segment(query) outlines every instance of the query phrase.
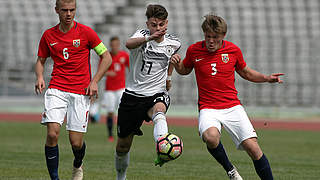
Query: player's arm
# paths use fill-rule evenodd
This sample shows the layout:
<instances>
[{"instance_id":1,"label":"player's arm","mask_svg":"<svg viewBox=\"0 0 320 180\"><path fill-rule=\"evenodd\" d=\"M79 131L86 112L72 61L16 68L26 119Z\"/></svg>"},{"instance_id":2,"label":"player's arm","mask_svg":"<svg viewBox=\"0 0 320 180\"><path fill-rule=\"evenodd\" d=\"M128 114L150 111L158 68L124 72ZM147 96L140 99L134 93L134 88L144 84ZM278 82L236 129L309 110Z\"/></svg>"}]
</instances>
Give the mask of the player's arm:
<instances>
[{"instance_id":1,"label":"player's arm","mask_svg":"<svg viewBox=\"0 0 320 180\"><path fill-rule=\"evenodd\" d=\"M185 67L181 59L181 56L179 54L175 54L171 57L170 61L171 65L172 63L174 67L177 72L181 75L187 75L191 73L192 72L192 68L189 68Z\"/></svg>"},{"instance_id":2,"label":"player's arm","mask_svg":"<svg viewBox=\"0 0 320 180\"><path fill-rule=\"evenodd\" d=\"M116 72L111 70L107 70L109 71L106 71L105 75L108 76L112 77L116 76Z\"/></svg>"},{"instance_id":3,"label":"player's arm","mask_svg":"<svg viewBox=\"0 0 320 180\"><path fill-rule=\"evenodd\" d=\"M126 47L129 49L133 49L137 48L146 43L149 41L154 40L156 40L160 38L166 34L167 30L167 29L165 26L163 30L161 30L157 31L151 35L150 36L146 36L133 38L129 38L126 43Z\"/></svg>"},{"instance_id":4,"label":"player's arm","mask_svg":"<svg viewBox=\"0 0 320 180\"><path fill-rule=\"evenodd\" d=\"M35 90L36 94L41 94L45 88L45 82L43 77L44 67L46 59L47 58L38 57L35 65L35 71L36 77Z\"/></svg>"},{"instance_id":5,"label":"player's arm","mask_svg":"<svg viewBox=\"0 0 320 180\"><path fill-rule=\"evenodd\" d=\"M174 70L174 66L170 63L169 62L168 72L166 82L166 90L169 91L171 89L172 85L171 83L173 70Z\"/></svg>"},{"instance_id":6,"label":"player's arm","mask_svg":"<svg viewBox=\"0 0 320 180\"><path fill-rule=\"evenodd\" d=\"M86 95L88 95L91 97L95 96L95 98L98 98L98 83L102 78L103 77L110 66L112 62L112 58L106 47L104 46L102 42L99 45L94 48L95 52L100 56L100 64L98 68L97 73L95 74L88 87L86 90Z\"/></svg>"},{"instance_id":7,"label":"player's arm","mask_svg":"<svg viewBox=\"0 0 320 180\"><path fill-rule=\"evenodd\" d=\"M237 73L243 78L249 81L259 83L266 82L273 83L277 82L280 83L284 82L280 79L280 76L285 75L282 73L274 73L270 75L265 75L252 69L247 66L241 70L237 70Z\"/></svg>"}]
</instances>

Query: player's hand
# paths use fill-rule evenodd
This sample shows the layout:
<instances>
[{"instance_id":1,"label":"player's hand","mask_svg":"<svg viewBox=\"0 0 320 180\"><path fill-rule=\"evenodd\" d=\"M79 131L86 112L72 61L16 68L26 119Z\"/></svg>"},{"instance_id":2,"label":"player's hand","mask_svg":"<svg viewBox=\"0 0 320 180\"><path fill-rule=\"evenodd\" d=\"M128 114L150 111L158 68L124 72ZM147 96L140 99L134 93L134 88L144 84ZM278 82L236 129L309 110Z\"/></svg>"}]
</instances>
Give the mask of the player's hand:
<instances>
[{"instance_id":1,"label":"player's hand","mask_svg":"<svg viewBox=\"0 0 320 180\"><path fill-rule=\"evenodd\" d=\"M35 93L38 94L42 94L42 93L45 88L45 82L43 78L40 78L39 80L38 78L35 84Z\"/></svg>"},{"instance_id":2,"label":"player's hand","mask_svg":"<svg viewBox=\"0 0 320 180\"><path fill-rule=\"evenodd\" d=\"M170 64L171 62L174 66L175 65L179 64L181 60L181 56L179 54L176 54L172 55L172 56L170 60Z\"/></svg>"},{"instance_id":3,"label":"player's hand","mask_svg":"<svg viewBox=\"0 0 320 180\"><path fill-rule=\"evenodd\" d=\"M86 87L86 95L91 96L89 97L92 103L94 101L98 98L98 86L96 82L92 81L91 81L88 87L87 89Z\"/></svg>"},{"instance_id":4,"label":"player's hand","mask_svg":"<svg viewBox=\"0 0 320 180\"><path fill-rule=\"evenodd\" d=\"M169 91L171 89L172 85L171 80L166 80L166 90Z\"/></svg>"},{"instance_id":5,"label":"player's hand","mask_svg":"<svg viewBox=\"0 0 320 180\"><path fill-rule=\"evenodd\" d=\"M167 33L167 27L164 27L164 28L158 31L157 31L151 35L150 34L149 40L155 40L159 39Z\"/></svg>"},{"instance_id":6,"label":"player's hand","mask_svg":"<svg viewBox=\"0 0 320 180\"><path fill-rule=\"evenodd\" d=\"M269 74L268 81L269 83L273 83L278 82L278 83L282 83L284 82L280 79L281 78L279 77L284 75L284 73L274 73L270 75Z\"/></svg>"}]
</instances>

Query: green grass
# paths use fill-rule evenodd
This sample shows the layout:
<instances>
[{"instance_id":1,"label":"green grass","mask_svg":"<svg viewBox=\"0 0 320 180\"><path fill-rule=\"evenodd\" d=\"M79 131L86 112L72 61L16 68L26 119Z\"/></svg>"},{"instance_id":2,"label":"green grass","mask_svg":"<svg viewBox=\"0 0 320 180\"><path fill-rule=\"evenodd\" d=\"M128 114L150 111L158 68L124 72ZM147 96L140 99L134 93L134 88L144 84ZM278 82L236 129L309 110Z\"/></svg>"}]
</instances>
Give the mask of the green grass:
<instances>
[{"instance_id":1,"label":"green grass","mask_svg":"<svg viewBox=\"0 0 320 180\"><path fill-rule=\"evenodd\" d=\"M210 156L198 135L196 127L183 127L171 126L170 131L183 138L184 146L184 150L183 155L176 160L166 164L162 167L155 167L153 163L155 156L155 149L152 134L152 127L144 124L143 129L145 135L141 137L135 137L131 152L131 159L127 174L129 180L210 180L214 179L219 180L227 179L225 172L219 164ZM319 148L320 150L319 132L295 131L258 130L259 140L260 145L269 159L272 167L275 179L280 180L318 180L320 176L320 159ZM49 179L45 163L44 152L44 145L46 133L46 128L37 123L24 123L0 122L0 180L34 180ZM108 143L106 137L106 130L104 124L90 124L88 131L85 137L87 145L85 161L85 179L90 180L115 180L114 159L114 155L115 143ZM252 162L245 152L236 150L228 134L223 133L222 138L223 143L231 161L236 165L240 173L245 180L255 180L259 179L255 172ZM64 126L61 130L59 142L60 157L59 172L61 180L70 179L73 156L67 137L67 133Z\"/></svg>"}]
</instances>

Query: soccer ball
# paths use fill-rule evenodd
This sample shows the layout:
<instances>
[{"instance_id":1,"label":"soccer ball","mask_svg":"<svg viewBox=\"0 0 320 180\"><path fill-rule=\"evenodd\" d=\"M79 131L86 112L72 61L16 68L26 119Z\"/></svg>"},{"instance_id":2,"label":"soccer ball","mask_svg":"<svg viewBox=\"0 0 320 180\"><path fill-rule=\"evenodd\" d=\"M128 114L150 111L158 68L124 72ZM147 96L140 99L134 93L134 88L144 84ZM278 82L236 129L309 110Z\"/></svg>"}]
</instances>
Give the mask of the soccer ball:
<instances>
[{"instance_id":1,"label":"soccer ball","mask_svg":"<svg viewBox=\"0 0 320 180\"><path fill-rule=\"evenodd\" d=\"M156 149L158 154L161 159L166 161L173 160L177 158L182 154L183 144L182 140L177 136L171 133L168 133L158 138L156 145Z\"/></svg>"}]
</instances>

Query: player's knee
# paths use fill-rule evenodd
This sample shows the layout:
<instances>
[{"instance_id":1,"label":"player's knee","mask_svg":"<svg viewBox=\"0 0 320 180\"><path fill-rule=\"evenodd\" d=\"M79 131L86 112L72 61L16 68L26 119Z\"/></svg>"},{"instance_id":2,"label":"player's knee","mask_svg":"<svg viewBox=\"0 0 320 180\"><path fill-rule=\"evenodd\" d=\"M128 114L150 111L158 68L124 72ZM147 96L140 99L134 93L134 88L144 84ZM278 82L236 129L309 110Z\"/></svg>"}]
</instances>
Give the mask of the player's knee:
<instances>
[{"instance_id":1,"label":"player's knee","mask_svg":"<svg viewBox=\"0 0 320 180\"><path fill-rule=\"evenodd\" d=\"M215 148L219 145L219 141L220 141L218 137L208 137L205 141L205 142L209 148Z\"/></svg>"},{"instance_id":2,"label":"player's knee","mask_svg":"<svg viewBox=\"0 0 320 180\"><path fill-rule=\"evenodd\" d=\"M81 142L73 141L71 143L72 148L77 149L81 149L82 145L82 142L80 141Z\"/></svg>"},{"instance_id":3,"label":"player's knee","mask_svg":"<svg viewBox=\"0 0 320 180\"><path fill-rule=\"evenodd\" d=\"M45 144L52 146L52 145L56 145L58 141L58 138L59 134L53 131L52 132L48 132L47 135L47 143Z\"/></svg>"},{"instance_id":4,"label":"player's knee","mask_svg":"<svg viewBox=\"0 0 320 180\"><path fill-rule=\"evenodd\" d=\"M116 149L116 153L128 153L130 150L130 146L128 146L125 144L117 144Z\"/></svg>"},{"instance_id":5,"label":"player's knee","mask_svg":"<svg viewBox=\"0 0 320 180\"><path fill-rule=\"evenodd\" d=\"M208 130L204 132L202 136L202 137L204 141L210 149L211 148L215 148L219 145L220 139L220 134L213 131Z\"/></svg>"},{"instance_id":6,"label":"player's knee","mask_svg":"<svg viewBox=\"0 0 320 180\"><path fill-rule=\"evenodd\" d=\"M257 142L257 139L255 138L251 138L249 139L248 139L242 142L242 145L248 154L251 158L251 159L256 160L260 159L263 153L262 152L262 151Z\"/></svg>"},{"instance_id":7,"label":"player's knee","mask_svg":"<svg viewBox=\"0 0 320 180\"><path fill-rule=\"evenodd\" d=\"M116 147L116 152L119 153L128 153L130 150L130 142L120 141L118 140Z\"/></svg>"}]
</instances>

